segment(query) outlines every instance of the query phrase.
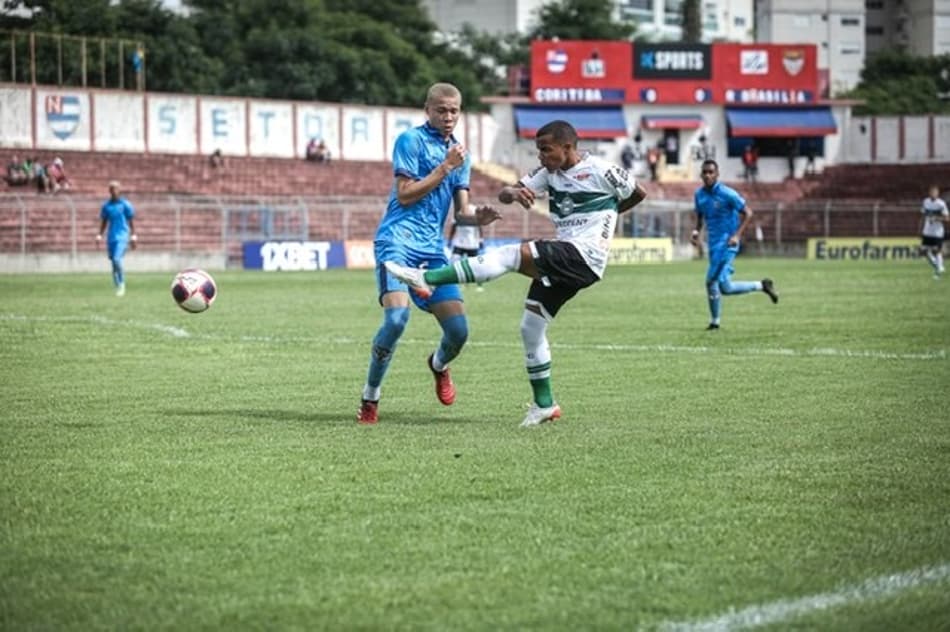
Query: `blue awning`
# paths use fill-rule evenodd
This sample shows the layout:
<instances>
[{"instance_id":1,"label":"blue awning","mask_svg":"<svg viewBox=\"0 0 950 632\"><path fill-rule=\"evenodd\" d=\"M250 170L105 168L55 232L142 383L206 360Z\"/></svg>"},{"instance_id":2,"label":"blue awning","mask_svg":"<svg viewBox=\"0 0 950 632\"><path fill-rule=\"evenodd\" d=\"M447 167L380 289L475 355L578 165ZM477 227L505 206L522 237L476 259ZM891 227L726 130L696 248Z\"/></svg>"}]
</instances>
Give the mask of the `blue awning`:
<instances>
[{"instance_id":1,"label":"blue awning","mask_svg":"<svg viewBox=\"0 0 950 632\"><path fill-rule=\"evenodd\" d=\"M571 107L535 106L515 106L514 111L516 128L519 136L523 138L534 138L538 129L547 123L556 120L565 120L574 126L580 138L595 139L611 139L628 136L622 106Z\"/></svg>"},{"instance_id":2,"label":"blue awning","mask_svg":"<svg viewBox=\"0 0 950 632\"><path fill-rule=\"evenodd\" d=\"M829 107L809 107L789 108L774 107L770 108L726 108L726 114L730 136L737 137L809 137L829 135L837 132L836 122Z\"/></svg>"}]
</instances>

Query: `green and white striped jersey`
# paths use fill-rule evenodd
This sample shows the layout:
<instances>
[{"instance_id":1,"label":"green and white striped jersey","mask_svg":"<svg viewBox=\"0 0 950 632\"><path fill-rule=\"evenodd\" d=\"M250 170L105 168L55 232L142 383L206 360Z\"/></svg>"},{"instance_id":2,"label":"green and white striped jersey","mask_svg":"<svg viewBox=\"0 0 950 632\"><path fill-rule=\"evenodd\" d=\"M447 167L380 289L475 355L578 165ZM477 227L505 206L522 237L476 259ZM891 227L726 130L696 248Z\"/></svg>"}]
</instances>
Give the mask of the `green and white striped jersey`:
<instances>
[{"instance_id":1,"label":"green and white striped jersey","mask_svg":"<svg viewBox=\"0 0 950 632\"><path fill-rule=\"evenodd\" d=\"M589 266L599 277L603 277L608 258L610 243L615 230L620 202L630 197L636 189L636 181L625 169L598 157L585 154L577 164L565 171L550 172L542 166L521 179L520 184L533 190L539 198L544 195L548 196L550 217L555 226L558 240L570 242L576 246Z\"/></svg>"}]
</instances>

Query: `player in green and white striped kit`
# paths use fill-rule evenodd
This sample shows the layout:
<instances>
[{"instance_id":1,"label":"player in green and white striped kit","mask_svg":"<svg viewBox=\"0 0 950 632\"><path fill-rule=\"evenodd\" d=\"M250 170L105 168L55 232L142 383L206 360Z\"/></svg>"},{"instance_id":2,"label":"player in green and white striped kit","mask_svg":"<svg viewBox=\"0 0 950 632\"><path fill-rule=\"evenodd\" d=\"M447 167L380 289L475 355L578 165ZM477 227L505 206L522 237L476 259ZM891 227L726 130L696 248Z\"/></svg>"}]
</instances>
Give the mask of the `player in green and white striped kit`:
<instances>
[{"instance_id":1,"label":"player in green and white striped kit","mask_svg":"<svg viewBox=\"0 0 950 632\"><path fill-rule=\"evenodd\" d=\"M578 152L576 130L566 121L552 121L537 130L536 138L540 167L524 177L514 186L505 187L498 196L502 203L516 202L528 209L541 194L547 195L550 216L556 228L556 240L534 240L493 249L475 258L466 258L447 266L427 271L385 262L387 270L421 296L430 295L433 286L489 281L509 272L518 272L533 279L527 297L521 323L521 331L526 365L534 400L521 426L530 427L559 418L562 411L554 399L551 387L551 353L546 333L548 325L563 305L581 290L599 281L604 273L619 214L633 207L645 198L646 192L625 169L599 158Z\"/></svg>"}]
</instances>

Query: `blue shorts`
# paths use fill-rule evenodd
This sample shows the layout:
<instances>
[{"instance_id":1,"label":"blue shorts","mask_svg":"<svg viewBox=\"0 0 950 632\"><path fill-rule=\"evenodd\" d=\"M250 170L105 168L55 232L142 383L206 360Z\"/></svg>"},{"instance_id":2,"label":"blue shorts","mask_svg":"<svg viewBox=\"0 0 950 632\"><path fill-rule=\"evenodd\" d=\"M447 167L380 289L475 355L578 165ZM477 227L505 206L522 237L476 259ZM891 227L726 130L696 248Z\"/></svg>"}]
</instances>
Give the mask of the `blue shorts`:
<instances>
[{"instance_id":1,"label":"blue shorts","mask_svg":"<svg viewBox=\"0 0 950 632\"><path fill-rule=\"evenodd\" d=\"M378 240L373 243L376 266L376 277L378 293L378 300L382 303L382 296L388 292L397 291L407 292L416 306L425 311L430 311L430 305L451 300L462 301L462 293L459 285L455 284L434 287L432 296L428 299L422 299L408 289L407 285L389 275L384 266L384 261L391 261L408 267L439 268L449 264L444 251L440 246L432 250L423 252L401 244Z\"/></svg>"},{"instance_id":2,"label":"blue shorts","mask_svg":"<svg viewBox=\"0 0 950 632\"><path fill-rule=\"evenodd\" d=\"M107 249L109 260L118 260L123 258L128 246L128 240L123 240L111 241L111 240L107 242Z\"/></svg>"},{"instance_id":3,"label":"blue shorts","mask_svg":"<svg viewBox=\"0 0 950 632\"><path fill-rule=\"evenodd\" d=\"M726 247L718 248L709 252L709 265L706 275L706 281L707 285L714 282L722 283L729 280L734 271L732 264L739 251L739 245L732 247Z\"/></svg>"}]
</instances>

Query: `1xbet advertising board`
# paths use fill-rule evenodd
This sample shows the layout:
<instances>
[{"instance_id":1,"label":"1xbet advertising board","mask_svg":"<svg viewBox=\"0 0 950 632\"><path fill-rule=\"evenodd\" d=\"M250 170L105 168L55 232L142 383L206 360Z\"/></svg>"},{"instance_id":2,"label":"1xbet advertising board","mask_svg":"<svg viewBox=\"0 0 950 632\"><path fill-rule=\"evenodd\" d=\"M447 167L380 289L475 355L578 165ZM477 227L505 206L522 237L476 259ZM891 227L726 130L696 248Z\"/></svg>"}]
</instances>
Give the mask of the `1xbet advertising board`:
<instances>
[{"instance_id":1,"label":"1xbet advertising board","mask_svg":"<svg viewBox=\"0 0 950 632\"><path fill-rule=\"evenodd\" d=\"M814 45L754 44L683 44L673 43L651 44L605 41L542 41L532 42L531 97L534 102L559 103L637 103L682 104L704 103L766 105L794 105L814 102L818 96L817 52Z\"/></svg>"}]
</instances>

